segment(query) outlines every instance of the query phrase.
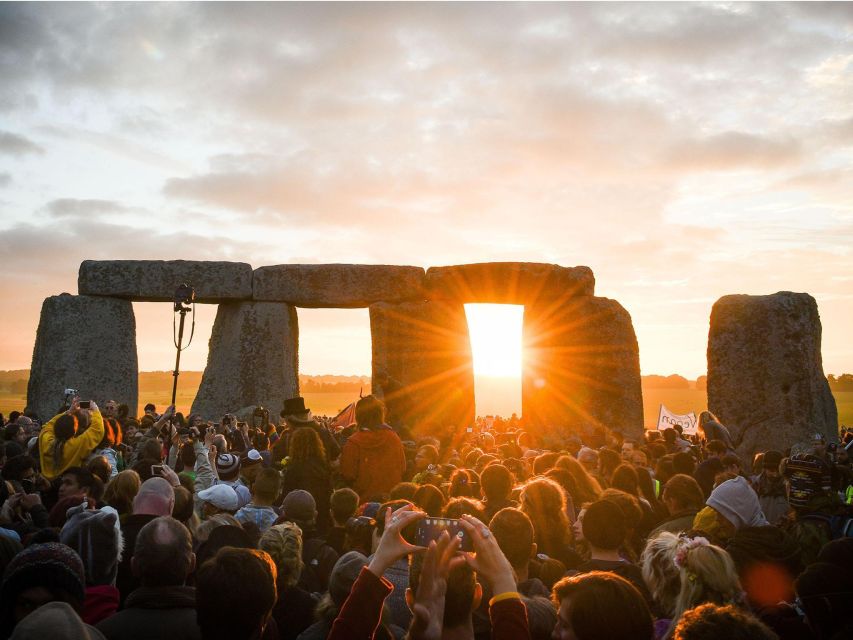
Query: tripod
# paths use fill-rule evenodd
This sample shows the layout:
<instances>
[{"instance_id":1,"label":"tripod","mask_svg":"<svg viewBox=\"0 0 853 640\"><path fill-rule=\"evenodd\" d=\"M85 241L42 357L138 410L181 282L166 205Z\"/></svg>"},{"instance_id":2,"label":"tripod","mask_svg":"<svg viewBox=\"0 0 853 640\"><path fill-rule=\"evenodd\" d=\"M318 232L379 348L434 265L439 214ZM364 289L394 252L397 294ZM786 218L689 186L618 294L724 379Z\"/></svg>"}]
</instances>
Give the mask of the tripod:
<instances>
[{"instance_id":1,"label":"tripod","mask_svg":"<svg viewBox=\"0 0 853 640\"><path fill-rule=\"evenodd\" d=\"M181 352L190 346L194 333L195 318L194 315L194 306L195 291L191 285L180 284L175 292L174 307L174 312L180 315L177 338L174 337L174 316L173 319L173 337L176 350L176 359L175 368L173 372L173 383L171 399L171 405L175 406L178 377L180 374L180 364ZM193 317L190 337L186 346L182 347L182 345L186 314L192 310L192 317Z\"/></svg>"}]
</instances>

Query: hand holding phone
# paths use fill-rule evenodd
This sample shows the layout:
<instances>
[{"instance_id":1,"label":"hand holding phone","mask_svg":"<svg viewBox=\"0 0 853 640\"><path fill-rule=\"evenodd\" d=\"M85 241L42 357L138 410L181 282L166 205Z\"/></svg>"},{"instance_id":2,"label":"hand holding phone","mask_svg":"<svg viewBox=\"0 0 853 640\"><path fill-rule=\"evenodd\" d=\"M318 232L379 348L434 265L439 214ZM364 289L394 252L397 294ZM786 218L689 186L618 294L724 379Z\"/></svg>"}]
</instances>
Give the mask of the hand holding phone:
<instances>
[{"instance_id":1,"label":"hand holding phone","mask_svg":"<svg viewBox=\"0 0 853 640\"><path fill-rule=\"evenodd\" d=\"M473 544L470 537L460 523L458 519L427 517L419 522L415 537L415 544L426 548L432 540L437 540L442 532L446 530L451 537L459 537L461 541L460 551L473 551Z\"/></svg>"}]
</instances>

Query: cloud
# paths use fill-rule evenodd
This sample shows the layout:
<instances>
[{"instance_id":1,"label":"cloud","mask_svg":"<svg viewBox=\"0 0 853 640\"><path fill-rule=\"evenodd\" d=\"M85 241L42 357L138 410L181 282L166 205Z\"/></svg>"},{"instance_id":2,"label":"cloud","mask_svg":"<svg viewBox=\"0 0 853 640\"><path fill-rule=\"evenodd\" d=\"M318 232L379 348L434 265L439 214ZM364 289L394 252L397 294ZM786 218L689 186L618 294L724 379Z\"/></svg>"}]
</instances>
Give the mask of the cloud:
<instances>
[{"instance_id":1,"label":"cloud","mask_svg":"<svg viewBox=\"0 0 853 640\"><path fill-rule=\"evenodd\" d=\"M801 159L803 155L803 149L800 142L790 137L780 139L737 131L729 131L724 133L686 141L676 144L664 153L665 164L682 170L721 171L744 168L772 169L792 164Z\"/></svg>"},{"instance_id":2,"label":"cloud","mask_svg":"<svg viewBox=\"0 0 853 640\"><path fill-rule=\"evenodd\" d=\"M11 132L0 131L0 154L4 154L16 156L22 156L30 154L36 154L41 155L45 153L45 149L39 145L25 137Z\"/></svg>"},{"instance_id":3,"label":"cloud","mask_svg":"<svg viewBox=\"0 0 853 640\"><path fill-rule=\"evenodd\" d=\"M9 186L12 182L12 175L7 172L0 172L0 187L5 187Z\"/></svg>"},{"instance_id":4,"label":"cloud","mask_svg":"<svg viewBox=\"0 0 853 640\"><path fill-rule=\"evenodd\" d=\"M45 205L45 209L51 216L59 218L67 218L65 217L78 218L84 217L86 218L95 217L105 214L126 212L131 209L117 202L107 200L62 198L51 201Z\"/></svg>"}]
</instances>

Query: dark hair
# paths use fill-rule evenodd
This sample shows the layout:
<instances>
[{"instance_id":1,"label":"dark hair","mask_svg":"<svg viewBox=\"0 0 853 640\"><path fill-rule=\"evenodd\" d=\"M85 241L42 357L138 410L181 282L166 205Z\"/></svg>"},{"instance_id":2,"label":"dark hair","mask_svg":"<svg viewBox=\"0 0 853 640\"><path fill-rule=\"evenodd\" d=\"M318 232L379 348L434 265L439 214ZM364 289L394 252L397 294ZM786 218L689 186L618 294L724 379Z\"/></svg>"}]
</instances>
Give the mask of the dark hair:
<instances>
[{"instance_id":1,"label":"dark hair","mask_svg":"<svg viewBox=\"0 0 853 640\"><path fill-rule=\"evenodd\" d=\"M716 440L710 440L706 445L706 449L711 452L717 454L725 454L728 450L725 444L722 440L714 439Z\"/></svg>"},{"instance_id":2,"label":"dark hair","mask_svg":"<svg viewBox=\"0 0 853 640\"><path fill-rule=\"evenodd\" d=\"M379 399L372 395L368 395L360 399L356 405L356 421L359 428L374 430L379 428L384 423L385 415L385 409L384 405Z\"/></svg>"},{"instance_id":3,"label":"dark hair","mask_svg":"<svg viewBox=\"0 0 853 640\"><path fill-rule=\"evenodd\" d=\"M653 619L645 599L633 585L625 579L613 573L595 571L578 576L565 578L554 585L552 599L559 609L563 600L569 600L564 619L570 626L577 640L611 640L615 638L629 638L633 640L650 640L654 639Z\"/></svg>"},{"instance_id":4,"label":"dark hair","mask_svg":"<svg viewBox=\"0 0 853 640\"><path fill-rule=\"evenodd\" d=\"M135 572L144 587L178 586L183 585L192 568L192 539L190 533L184 525L176 519L168 516L161 516L152 520L142 527L137 535L133 553Z\"/></svg>"},{"instance_id":5,"label":"dark hair","mask_svg":"<svg viewBox=\"0 0 853 640\"><path fill-rule=\"evenodd\" d=\"M558 453L552 452L547 452L539 455L534 459L533 466L533 475L541 475L552 468L560 456Z\"/></svg>"},{"instance_id":6,"label":"dark hair","mask_svg":"<svg viewBox=\"0 0 853 640\"><path fill-rule=\"evenodd\" d=\"M412 500L412 502L432 517L437 517L441 515L446 500L440 489L430 484L424 484L418 488Z\"/></svg>"},{"instance_id":7,"label":"dark hair","mask_svg":"<svg viewBox=\"0 0 853 640\"><path fill-rule=\"evenodd\" d=\"M698 483L693 477L683 474L676 474L668 480L663 490L662 495L663 499L667 499L675 501L678 506L679 510L694 509L698 511L704 506L705 498L701 488Z\"/></svg>"},{"instance_id":8,"label":"dark hair","mask_svg":"<svg viewBox=\"0 0 853 640\"><path fill-rule=\"evenodd\" d=\"M194 510L194 496L192 492L183 485L179 485L174 488L175 500L172 512L173 518L181 522L186 522L192 517Z\"/></svg>"},{"instance_id":9,"label":"dark hair","mask_svg":"<svg viewBox=\"0 0 853 640\"><path fill-rule=\"evenodd\" d=\"M62 472L60 476L70 475L74 476L78 485L82 488L84 487L90 490L95 486L97 481L94 475L86 468L77 466L75 467L70 467Z\"/></svg>"},{"instance_id":10,"label":"dark hair","mask_svg":"<svg viewBox=\"0 0 853 640\"><path fill-rule=\"evenodd\" d=\"M86 468L104 484L107 484L110 480L112 468L109 462L105 456L100 455L94 457L87 463Z\"/></svg>"},{"instance_id":11,"label":"dark hair","mask_svg":"<svg viewBox=\"0 0 853 640\"><path fill-rule=\"evenodd\" d=\"M514 482L514 478L511 472L505 466L498 464L492 464L483 469L480 475L480 481L484 496L487 500L498 501L507 500L511 494Z\"/></svg>"},{"instance_id":12,"label":"dark hair","mask_svg":"<svg viewBox=\"0 0 853 640\"><path fill-rule=\"evenodd\" d=\"M181 445L179 452L179 456L184 468L193 468L196 462L196 454L192 443L187 442Z\"/></svg>"},{"instance_id":13,"label":"dark hair","mask_svg":"<svg viewBox=\"0 0 853 640\"><path fill-rule=\"evenodd\" d=\"M471 615L476 583L474 572L466 562L451 568L447 576L443 618L443 625L445 629L458 627L466 622ZM412 554L410 558L409 571L409 585L413 594L417 593L424 558L423 554Z\"/></svg>"},{"instance_id":14,"label":"dark hair","mask_svg":"<svg viewBox=\"0 0 853 640\"><path fill-rule=\"evenodd\" d=\"M483 519L484 509L483 504L478 500L467 497L456 497L450 499L444 506L442 513L442 517L458 519L463 514L474 516L479 519Z\"/></svg>"},{"instance_id":15,"label":"dark hair","mask_svg":"<svg viewBox=\"0 0 853 640\"><path fill-rule=\"evenodd\" d=\"M21 481L24 472L35 467L35 461L30 455L19 455L8 459L2 469L2 479L10 481Z\"/></svg>"},{"instance_id":16,"label":"dark hair","mask_svg":"<svg viewBox=\"0 0 853 640\"><path fill-rule=\"evenodd\" d=\"M376 520L367 516L354 516L347 520L345 532L345 547L347 551L353 550L358 551L366 555L370 555L372 546L372 540L373 532L376 528Z\"/></svg>"},{"instance_id":17,"label":"dark hair","mask_svg":"<svg viewBox=\"0 0 853 640\"><path fill-rule=\"evenodd\" d=\"M512 567L525 567L530 560L532 545L534 541L534 530L533 525L529 517L519 509L508 507L498 511L489 523L488 527Z\"/></svg>"},{"instance_id":18,"label":"dark hair","mask_svg":"<svg viewBox=\"0 0 853 640\"><path fill-rule=\"evenodd\" d=\"M248 640L255 637L266 621L276 601L277 594L276 587L277 569L270 556L265 552L252 549L225 547L202 565L196 576L196 601L197 621L204 640Z\"/></svg>"},{"instance_id":19,"label":"dark hair","mask_svg":"<svg viewBox=\"0 0 853 640\"><path fill-rule=\"evenodd\" d=\"M672 461L673 472L676 474L683 474L692 476L696 468L696 463L692 454L688 452L679 452L673 456Z\"/></svg>"},{"instance_id":20,"label":"dark hair","mask_svg":"<svg viewBox=\"0 0 853 640\"><path fill-rule=\"evenodd\" d=\"M450 484L449 495L452 497L468 497L478 499L480 498L480 494L479 477L475 471L467 469L457 469L450 475Z\"/></svg>"},{"instance_id":21,"label":"dark hair","mask_svg":"<svg viewBox=\"0 0 853 640\"><path fill-rule=\"evenodd\" d=\"M412 482L400 482L392 488L389 494L389 500L395 500L402 499L411 501L418 487L419 486Z\"/></svg>"},{"instance_id":22,"label":"dark hair","mask_svg":"<svg viewBox=\"0 0 853 640\"><path fill-rule=\"evenodd\" d=\"M602 478L609 478L613 472L621 463L622 459L619 453L609 448L603 448L599 450L599 465Z\"/></svg>"},{"instance_id":23,"label":"dark hair","mask_svg":"<svg viewBox=\"0 0 853 640\"><path fill-rule=\"evenodd\" d=\"M635 496L639 497L639 483L637 471L629 464L620 464L614 471L610 480L610 488L618 489Z\"/></svg>"},{"instance_id":24,"label":"dark hair","mask_svg":"<svg viewBox=\"0 0 853 640\"><path fill-rule=\"evenodd\" d=\"M706 603L685 612L680 619L674 631L673 640L717 640L722 637L731 640L778 640L778 636L769 628L754 616L733 605L721 606L711 603Z\"/></svg>"},{"instance_id":25,"label":"dark hair","mask_svg":"<svg viewBox=\"0 0 853 640\"><path fill-rule=\"evenodd\" d=\"M599 500L586 507L582 522L583 536L592 546L605 550L617 550L623 543L628 531L624 513L618 505L610 501L604 500Z\"/></svg>"},{"instance_id":26,"label":"dark hair","mask_svg":"<svg viewBox=\"0 0 853 640\"><path fill-rule=\"evenodd\" d=\"M359 504L359 498L357 493L349 488L341 488L334 491L330 498L330 508L333 518L337 522L344 522L355 514Z\"/></svg>"}]
</instances>

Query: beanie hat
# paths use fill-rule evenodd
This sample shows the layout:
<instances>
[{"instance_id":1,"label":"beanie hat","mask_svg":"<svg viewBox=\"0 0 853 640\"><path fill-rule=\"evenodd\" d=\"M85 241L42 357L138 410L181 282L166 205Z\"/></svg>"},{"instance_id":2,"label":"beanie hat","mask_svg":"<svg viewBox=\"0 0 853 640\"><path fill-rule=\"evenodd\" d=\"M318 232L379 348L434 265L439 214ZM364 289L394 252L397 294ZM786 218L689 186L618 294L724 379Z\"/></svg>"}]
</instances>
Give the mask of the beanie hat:
<instances>
[{"instance_id":1,"label":"beanie hat","mask_svg":"<svg viewBox=\"0 0 853 640\"><path fill-rule=\"evenodd\" d=\"M223 479L232 479L236 477L240 469L240 458L234 454L226 453L222 453L216 456L216 468L220 478Z\"/></svg>"},{"instance_id":2,"label":"beanie hat","mask_svg":"<svg viewBox=\"0 0 853 640\"><path fill-rule=\"evenodd\" d=\"M291 522L285 522L271 527L263 533L258 544L258 549L267 552L275 564L278 571L278 582L283 587L293 586L298 582L304 565L302 560L303 546L302 531L299 526Z\"/></svg>"},{"instance_id":3,"label":"beanie hat","mask_svg":"<svg viewBox=\"0 0 853 640\"><path fill-rule=\"evenodd\" d=\"M101 585L111 585L115 583L124 543L117 511L111 507L106 506L99 510L87 510L88 503L84 502L68 510L66 523L60 532L60 541L75 550L85 566L86 586Z\"/></svg>"},{"instance_id":4,"label":"beanie hat","mask_svg":"<svg viewBox=\"0 0 853 640\"><path fill-rule=\"evenodd\" d=\"M706 503L721 514L737 529L747 526L763 526L769 524L766 519L761 508L758 497L745 478L739 476L722 483L713 490Z\"/></svg>"},{"instance_id":5,"label":"beanie hat","mask_svg":"<svg viewBox=\"0 0 853 640\"><path fill-rule=\"evenodd\" d=\"M104 640L105 636L96 628L85 623L69 604L59 601L53 601L39 607L16 625L9 640L41 640L48 637L54 640Z\"/></svg>"},{"instance_id":6,"label":"beanie hat","mask_svg":"<svg viewBox=\"0 0 853 640\"><path fill-rule=\"evenodd\" d=\"M340 608L349 595L355 581L360 573L362 568L368 564L368 558L362 554L356 551L349 551L341 556L335 564L331 572L329 580L329 593L336 606Z\"/></svg>"},{"instance_id":7,"label":"beanie hat","mask_svg":"<svg viewBox=\"0 0 853 640\"><path fill-rule=\"evenodd\" d=\"M199 491L198 496L200 500L210 503L221 510L233 513L236 512L239 506L239 499L235 490L230 486L226 484L216 484L206 489Z\"/></svg>"},{"instance_id":8,"label":"beanie hat","mask_svg":"<svg viewBox=\"0 0 853 640\"><path fill-rule=\"evenodd\" d=\"M811 454L797 454L786 460L783 466L783 473L789 481L789 504L793 507L806 508L813 497L829 495L831 489L831 474L829 468L824 461Z\"/></svg>"},{"instance_id":9,"label":"beanie hat","mask_svg":"<svg viewBox=\"0 0 853 640\"><path fill-rule=\"evenodd\" d=\"M20 593L32 587L47 587L64 590L82 605L85 595L85 573L82 561L76 552L65 544L52 543L34 544L26 548L13 558L6 569L0 589L0 602L12 604Z\"/></svg>"},{"instance_id":10,"label":"beanie hat","mask_svg":"<svg viewBox=\"0 0 853 640\"><path fill-rule=\"evenodd\" d=\"M304 490L293 490L285 496L282 506L283 516L288 520L300 522L312 522L316 516L316 503L312 495L308 492Z\"/></svg>"},{"instance_id":11,"label":"beanie hat","mask_svg":"<svg viewBox=\"0 0 853 640\"><path fill-rule=\"evenodd\" d=\"M241 457L241 461L240 463L242 467L248 467L256 465L262 463L263 459L260 453L255 449L249 449L245 455Z\"/></svg>"}]
</instances>

